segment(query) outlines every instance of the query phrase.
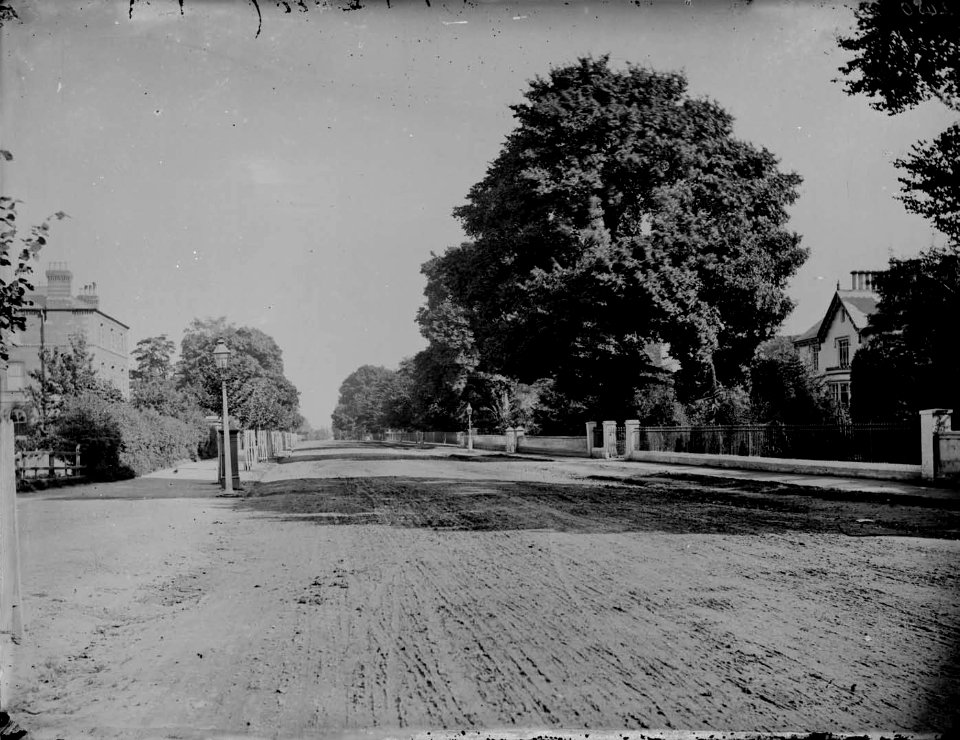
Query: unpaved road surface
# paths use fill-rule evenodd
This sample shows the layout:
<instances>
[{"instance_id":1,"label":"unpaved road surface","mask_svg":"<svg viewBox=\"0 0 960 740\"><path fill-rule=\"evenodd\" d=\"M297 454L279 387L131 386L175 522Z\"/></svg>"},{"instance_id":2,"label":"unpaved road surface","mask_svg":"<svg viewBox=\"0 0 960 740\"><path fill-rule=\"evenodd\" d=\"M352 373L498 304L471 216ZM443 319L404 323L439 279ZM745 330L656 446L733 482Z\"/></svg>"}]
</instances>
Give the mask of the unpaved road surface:
<instances>
[{"instance_id":1,"label":"unpaved road surface","mask_svg":"<svg viewBox=\"0 0 960 740\"><path fill-rule=\"evenodd\" d=\"M629 466L629 481L604 480L609 469L594 461L551 462L434 450L326 447L302 450L269 470L248 498L218 499L213 485L152 479L20 497L26 636L18 650L12 715L38 738L203 737L229 734L283 738L491 728L893 731L946 732L960 723L960 606L960 506L949 496L918 498L796 489L768 483L664 475L642 465Z\"/></svg>"}]
</instances>

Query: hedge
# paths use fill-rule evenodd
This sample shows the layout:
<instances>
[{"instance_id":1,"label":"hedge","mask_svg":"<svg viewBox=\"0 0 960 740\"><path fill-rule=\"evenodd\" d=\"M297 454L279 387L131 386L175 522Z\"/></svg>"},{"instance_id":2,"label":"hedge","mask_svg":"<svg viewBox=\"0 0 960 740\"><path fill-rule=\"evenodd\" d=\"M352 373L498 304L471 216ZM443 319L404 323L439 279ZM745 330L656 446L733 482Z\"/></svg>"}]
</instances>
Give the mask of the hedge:
<instances>
[{"instance_id":1,"label":"hedge","mask_svg":"<svg viewBox=\"0 0 960 740\"><path fill-rule=\"evenodd\" d=\"M137 476L170 466L180 460L197 458L198 445L204 432L196 426L168 416L163 416L151 409L139 410L126 403L107 401L93 394L68 399L54 425L53 432L65 447L80 446L81 464L85 466L86 477L96 480L112 480Z\"/></svg>"}]
</instances>

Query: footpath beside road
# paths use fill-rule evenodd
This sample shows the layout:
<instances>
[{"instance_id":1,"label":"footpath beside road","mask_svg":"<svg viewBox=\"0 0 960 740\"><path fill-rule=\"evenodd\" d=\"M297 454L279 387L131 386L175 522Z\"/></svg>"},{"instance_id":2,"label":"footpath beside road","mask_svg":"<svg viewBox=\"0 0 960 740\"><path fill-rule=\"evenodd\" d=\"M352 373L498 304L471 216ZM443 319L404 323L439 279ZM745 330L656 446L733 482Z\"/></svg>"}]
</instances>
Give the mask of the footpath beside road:
<instances>
[{"instance_id":1,"label":"footpath beside road","mask_svg":"<svg viewBox=\"0 0 960 740\"><path fill-rule=\"evenodd\" d=\"M914 497L949 500L960 499L960 491L946 487L919 484L910 481L873 478L778 472L658 463L612 460L597 460L601 468L613 471L622 471L632 475L663 474L680 477L689 476L704 476L749 481L771 482L785 485L852 492L857 491L868 493L887 493Z\"/></svg>"},{"instance_id":2,"label":"footpath beside road","mask_svg":"<svg viewBox=\"0 0 960 740\"><path fill-rule=\"evenodd\" d=\"M580 476L606 478L621 480L658 475L666 475L678 478L705 477L768 483L835 491L893 495L949 501L960 500L960 490L946 486L926 485L914 481L788 472L777 472L659 462L650 462L620 459L580 458L534 454L523 452L508 457L536 461L549 461ZM506 453L462 450L465 455L486 456L505 456Z\"/></svg>"},{"instance_id":3,"label":"footpath beside road","mask_svg":"<svg viewBox=\"0 0 960 740\"><path fill-rule=\"evenodd\" d=\"M182 461L172 467L152 472L141 477L150 480L171 480L217 482L219 478L219 467L217 458L193 461L189 460ZM259 463L251 470L240 469L239 474L241 485L254 483L260 479L272 463Z\"/></svg>"}]
</instances>

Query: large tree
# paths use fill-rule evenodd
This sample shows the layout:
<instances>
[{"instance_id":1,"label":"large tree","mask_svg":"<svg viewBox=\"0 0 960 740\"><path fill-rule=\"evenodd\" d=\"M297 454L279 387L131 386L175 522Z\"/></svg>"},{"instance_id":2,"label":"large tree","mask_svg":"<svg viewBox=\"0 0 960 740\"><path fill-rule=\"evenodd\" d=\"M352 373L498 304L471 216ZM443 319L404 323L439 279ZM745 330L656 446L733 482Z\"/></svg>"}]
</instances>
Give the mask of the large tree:
<instances>
[{"instance_id":1,"label":"large tree","mask_svg":"<svg viewBox=\"0 0 960 740\"><path fill-rule=\"evenodd\" d=\"M132 379L149 379L165 380L171 377L173 373L173 367L171 359L176 349L175 343L164 334L154 337L150 337L140 340L131 354L138 365L130 373Z\"/></svg>"},{"instance_id":2,"label":"large tree","mask_svg":"<svg viewBox=\"0 0 960 740\"><path fill-rule=\"evenodd\" d=\"M352 372L340 385L338 403L332 415L333 429L338 436L359 437L367 433L382 431L390 426L389 419L391 403L395 395L394 386L398 381L397 372L381 366L365 365Z\"/></svg>"},{"instance_id":3,"label":"large tree","mask_svg":"<svg viewBox=\"0 0 960 740\"><path fill-rule=\"evenodd\" d=\"M786 229L787 207L796 199L800 176L779 171L775 155L735 138L732 117L711 100L689 97L683 74L661 73L630 65L618 72L605 57L583 59L532 81L524 102L511 107L518 122L482 181L470 188L466 204L454 211L471 240L425 263L427 305L419 318L422 327L440 310L457 312L469 330L479 358L478 369L527 382L554 379L554 391L603 413L629 409L639 376L650 369L649 342L667 342L682 366L681 388L690 395L741 379L757 345L771 335L793 306L783 289L807 255L798 235Z\"/></svg>"},{"instance_id":4,"label":"large tree","mask_svg":"<svg viewBox=\"0 0 960 740\"><path fill-rule=\"evenodd\" d=\"M179 388L175 379L172 358L177 345L163 334L139 340L132 354L137 366L131 370L131 404L139 410L151 409L162 415L173 417L204 429L204 413L197 399L197 392L191 388Z\"/></svg>"},{"instance_id":5,"label":"large tree","mask_svg":"<svg viewBox=\"0 0 960 740\"><path fill-rule=\"evenodd\" d=\"M894 115L934 99L955 111L960 110L960 16L952 3L927 0L912 3L899 0L866 0L857 6L855 34L839 39L840 47L855 54L840 70L846 76L845 89L850 95L861 94L869 97L872 108ZM895 165L903 171L901 199L908 210L930 219L937 228L956 242L960 240L960 124L955 123L931 142L922 141L913 146L907 157L895 160Z\"/></svg>"},{"instance_id":6,"label":"large tree","mask_svg":"<svg viewBox=\"0 0 960 740\"><path fill-rule=\"evenodd\" d=\"M957 348L960 341L957 319L960 314L960 250L943 248L928 250L915 258L891 260L887 271L877 276L876 289L880 297L877 310L864 334L869 342L854 355L851 370L852 395L851 414L857 421L915 421L919 409L944 407L960 411L960 387L957 383Z\"/></svg>"},{"instance_id":7,"label":"large tree","mask_svg":"<svg viewBox=\"0 0 960 740\"><path fill-rule=\"evenodd\" d=\"M178 388L193 394L204 408L218 414L221 407L221 378L226 377L231 413L245 426L253 428L295 429L303 422L298 411L299 392L285 376L281 350L275 341L261 330L250 327L238 327L221 317L214 319L195 319L187 328L181 343L180 359L176 369ZM231 351L228 367L222 376L213 359L213 349L221 338Z\"/></svg>"}]
</instances>

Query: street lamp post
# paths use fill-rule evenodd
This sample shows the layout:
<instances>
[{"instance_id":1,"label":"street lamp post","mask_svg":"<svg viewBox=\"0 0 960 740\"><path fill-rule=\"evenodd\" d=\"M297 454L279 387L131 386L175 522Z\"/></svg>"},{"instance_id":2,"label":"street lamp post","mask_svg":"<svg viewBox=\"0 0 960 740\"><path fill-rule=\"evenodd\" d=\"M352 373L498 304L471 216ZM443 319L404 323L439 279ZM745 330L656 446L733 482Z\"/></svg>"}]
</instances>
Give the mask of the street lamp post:
<instances>
[{"instance_id":1,"label":"street lamp post","mask_svg":"<svg viewBox=\"0 0 960 740\"><path fill-rule=\"evenodd\" d=\"M468 424L467 447L468 451L473 449L472 422L472 407L469 402L466 407L466 411L468 418Z\"/></svg>"},{"instance_id":2,"label":"street lamp post","mask_svg":"<svg viewBox=\"0 0 960 740\"><path fill-rule=\"evenodd\" d=\"M226 383L226 370L231 352L221 338L214 350L213 355L217 366L221 373L222 395L222 417L224 461L224 482L223 486L225 493L233 493L233 486L232 465L230 443L230 434Z\"/></svg>"}]
</instances>

